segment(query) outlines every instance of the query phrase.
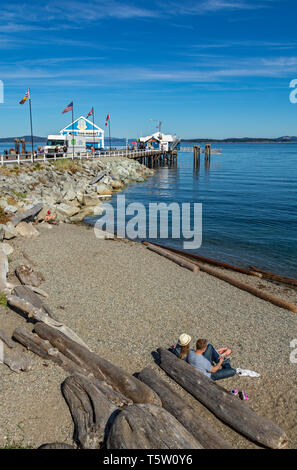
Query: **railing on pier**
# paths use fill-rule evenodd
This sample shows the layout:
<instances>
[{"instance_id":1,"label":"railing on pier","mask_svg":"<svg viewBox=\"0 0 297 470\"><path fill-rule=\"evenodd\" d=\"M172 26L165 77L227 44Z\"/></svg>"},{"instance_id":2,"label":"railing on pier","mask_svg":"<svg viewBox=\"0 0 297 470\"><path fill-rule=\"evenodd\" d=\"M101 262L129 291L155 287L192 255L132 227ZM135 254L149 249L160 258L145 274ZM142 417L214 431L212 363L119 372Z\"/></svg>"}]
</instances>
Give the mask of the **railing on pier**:
<instances>
[{"instance_id":1,"label":"railing on pier","mask_svg":"<svg viewBox=\"0 0 297 470\"><path fill-rule=\"evenodd\" d=\"M134 159L144 158L144 157L161 155L165 153L164 151L152 149L153 150L127 150L129 149L119 150L116 149L112 150L108 150L94 153L90 152L78 152L74 153L70 152L61 154L62 153L38 154L26 154L4 155L0 155L0 163L2 166L6 164L15 164L19 165L29 163L27 164L33 163L51 161L55 161L61 159L76 159L78 160L87 159L87 160L100 158L105 157L124 157Z\"/></svg>"}]
</instances>

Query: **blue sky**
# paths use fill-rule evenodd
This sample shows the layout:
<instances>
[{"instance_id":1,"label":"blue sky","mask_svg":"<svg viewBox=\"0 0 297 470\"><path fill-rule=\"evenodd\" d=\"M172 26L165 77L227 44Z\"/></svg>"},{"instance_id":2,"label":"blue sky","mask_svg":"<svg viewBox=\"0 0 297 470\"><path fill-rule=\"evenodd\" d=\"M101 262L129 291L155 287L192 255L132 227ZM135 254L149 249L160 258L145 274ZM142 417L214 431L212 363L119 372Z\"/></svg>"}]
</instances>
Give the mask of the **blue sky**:
<instances>
[{"instance_id":1,"label":"blue sky","mask_svg":"<svg viewBox=\"0 0 297 470\"><path fill-rule=\"evenodd\" d=\"M62 109L74 99L76 117L87 114L94 105L96 123L103 127L107 113L111 115L112 135L120 137L134 137L156 131L156 120L163 120L163 131L175 133L183 137L202 137L223 138L228 137L297 135L297 106L289 102L289 82L297 76L297 6L295 0L199 0L193 1L161 0L141 1L131 0L70 0L1 2L0 27L0 79L4 84L4 103L0 105L1 137L26 134L30 133L27 102L23 107L18 104L27 88L31 87L34 135L45 135L56 132L70 122L71 113L62 115Z\"/></svg>"}]
</instances>

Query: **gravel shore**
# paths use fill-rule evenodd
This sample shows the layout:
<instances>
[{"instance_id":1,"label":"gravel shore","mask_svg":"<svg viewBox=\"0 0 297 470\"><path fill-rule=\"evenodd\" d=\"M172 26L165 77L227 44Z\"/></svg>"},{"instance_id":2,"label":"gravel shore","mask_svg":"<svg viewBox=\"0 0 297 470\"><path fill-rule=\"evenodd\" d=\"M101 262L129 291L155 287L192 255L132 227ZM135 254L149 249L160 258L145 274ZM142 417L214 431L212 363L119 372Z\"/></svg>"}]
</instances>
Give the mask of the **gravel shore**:
<instances>
[{"instance_id":1,"label":"gravel shore","mask_svg":"<svg viewBox=\"0 0 297 470\"><path fill-rule=\"evenodd\" d=\"M41 286L50 296L48 303L58 318L77 332L93 351L132 373L139 371L146 366L152 366L236 448L255 448L256 446L227 427L165 375L154 363L152 352L161 346L167 347L176 342L179 335L185 331L192 336L194 342L199 337L209 339L216 347L229 346L233 349L231 364L235 367L248 368L260 373L261 377L257 379L236 377L220 382L227 390L237 388L249 394L249 406L284 428L290 438L290 448L297 448L297 422L296 375L297 365L290 362L290 342L297 337L297 315L257 298L205 273L193 273L147 250L143 245L125 240L97 240L91 227L62 224L54 227L43 224L37 228L42 234L36 239L17 238L11 241L14 251L10 268L10 274L19 263L29 264L44 275L45 281ZM67 373L57 366L47 362L28 352L34 363L33 370L19 374L13 373L5 365L0 365L0 397L1 403L0 426L0 447L14 443L24 446L37 447L43 443L56 441L72 443L73 425L69 411L60 391L60 386ZM297 304L297 290L228 271L230 275ZM0 327L10 335L15 327L26 323L25 319L1 305L0 310ZM11 275L10 283L16 279Z\"/></svg>"}]
</instances>

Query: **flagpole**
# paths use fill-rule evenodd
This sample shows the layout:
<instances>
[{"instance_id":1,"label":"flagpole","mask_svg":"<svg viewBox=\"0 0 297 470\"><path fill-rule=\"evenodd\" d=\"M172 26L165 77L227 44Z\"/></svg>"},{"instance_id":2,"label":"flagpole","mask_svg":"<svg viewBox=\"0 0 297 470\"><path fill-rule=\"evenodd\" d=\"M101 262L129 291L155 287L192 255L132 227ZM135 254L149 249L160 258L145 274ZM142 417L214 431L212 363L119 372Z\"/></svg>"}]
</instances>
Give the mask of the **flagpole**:
<instances>
[{"instance_id":1,"label":"flagpole","mask_svg":"<svg viewBox=\"0 0 297 470\"><path fill-rule=\"evenodd\" d=\"M34 152L33 135L33 130L32 117L31 100L31 92L29 88L29 97L30 95L29 102L30 118L31 135L32 152L32 157L34 162Z\"/></svg>"},{"instance_id":2,"label":"flagpole","mask_svg":"<svg viewBox=\"0 0 297 470\"><path fill-rule=\"evenodd\" d=\"M111 150L111 135L110 120L110 115L109 118L109 142L110 152Z\"/></svg>"},{"instance_id":3,"label":"flagpole","mask_svg":"<svg viewBox=\"0 0 297 470\"><path fill-rule=\"evenodd\" d=\"M72 151L73 155L73 160L74 158L74 102L73 100L72 111L72 132L73 136L72 141L73 153Z\"/></svg>"},{"instance_id":4,"label":"flagpole","mask_svg":"<svg viewBox=\"0 0 297 470\"><path fill-rule=\"evenodd\" d=\"M93 144L95 150L95 137L94 122L94 107L93 110ZM99 148L99 145L98 146Z\"/></svg>"}]
</instances>

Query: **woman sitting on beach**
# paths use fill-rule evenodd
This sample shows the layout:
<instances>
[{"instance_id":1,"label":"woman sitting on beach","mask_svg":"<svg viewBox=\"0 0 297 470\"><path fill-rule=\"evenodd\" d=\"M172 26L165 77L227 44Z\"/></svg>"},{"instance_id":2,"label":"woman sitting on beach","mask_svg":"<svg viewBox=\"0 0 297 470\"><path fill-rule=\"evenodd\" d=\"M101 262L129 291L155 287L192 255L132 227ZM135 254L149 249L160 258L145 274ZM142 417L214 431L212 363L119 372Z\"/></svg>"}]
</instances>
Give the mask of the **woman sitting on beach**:
<instances>
[{"instance_id":1,"label":"woman sitting on beach","mask_svg":"<svg viewBox=\"0 0 297 470\"><path fill-rule=\"evenodd\" d=\"M191 336L188 335L184 333L185 334L181 334L176 345L171 348L171 350L175 355L181 359L186 361L190 350Z\"/></svg>"}]
</instances>

